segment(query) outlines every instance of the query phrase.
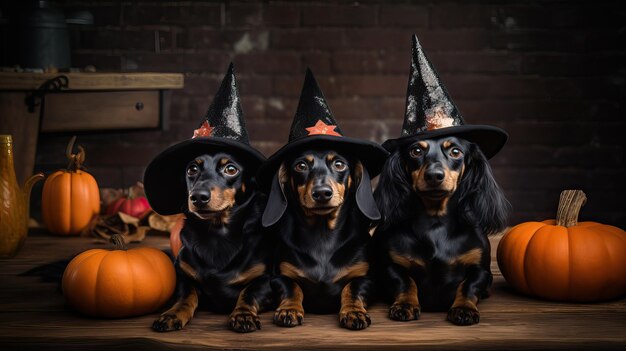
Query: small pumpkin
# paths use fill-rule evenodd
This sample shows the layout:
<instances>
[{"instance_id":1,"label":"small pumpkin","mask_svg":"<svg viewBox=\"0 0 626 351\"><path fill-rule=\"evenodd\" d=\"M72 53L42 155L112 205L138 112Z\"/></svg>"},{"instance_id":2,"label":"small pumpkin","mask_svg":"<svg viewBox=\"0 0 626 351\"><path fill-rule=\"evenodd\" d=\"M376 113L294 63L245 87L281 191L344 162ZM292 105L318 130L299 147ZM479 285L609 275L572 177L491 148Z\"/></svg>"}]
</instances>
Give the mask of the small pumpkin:
<instances>
[{"instance_id":1,"label":"small pumpkin","mask_svg":"<svg viewBox=\"0 0 626 351\"><path fill-rule=\"evenodd\" d=\"M87 250L74 258L65 269L62 280L63 294L69 304L78 311L91 316L110 318L121 318L142 315L156 311L170 298L174 290L176 280L174 267L168 256L156 248L146 247L127 249L122 236L116 233L111 238L115 245L115 250L95 249Z\"/></svg>"},{"instance_id":2,"label":"small pumpkin","mask_svg":"<svg viewBox=\"0 0 626 351\"><path fill-rule=\"evenodd\" d=\"M85 159L85 152L82 146L78 146L79 152L73 155L72 151L76 137L74 136L69 142L66 152L69 164L67 169L54 172L45 181L42 194L42 214L43 220L48 230L53 233L63 235L77 234L87 227L94 216L100 212L100 198L98 184L92 175L84 171L82 166Z\"/></svg>"},{"instance_id":3,"label":"small pumpkin","mask_svg":"<svg viewBox=\"0 0 626 351\"><path fill-rule=\"evenodd\" d=\"M106 213L109 215L113 215L119 212L121 212L136 218L141 218L149 212L151 208L146 197L142 196L135 196L132 186L128 191L128 196L122 196L108 205Z\"/></svg>"},{"instance_id":4,"label":"small pumpkin","mask_svg":"<svg viewBox=\"0 0 626 351\"><path fill-rule=\"evenodd\" d=\"M623 296L626 292L626 232L616 227L595 222L578 222L579 211L586 201L586 195L581 190L565 190L561 194L556 220L548 220L541 222L526 222L513 227L500 241L497 251L497 259L499 268L507 282L522 293L551 300L581 302L601 301Z\"/></svg>"}]
</instances>

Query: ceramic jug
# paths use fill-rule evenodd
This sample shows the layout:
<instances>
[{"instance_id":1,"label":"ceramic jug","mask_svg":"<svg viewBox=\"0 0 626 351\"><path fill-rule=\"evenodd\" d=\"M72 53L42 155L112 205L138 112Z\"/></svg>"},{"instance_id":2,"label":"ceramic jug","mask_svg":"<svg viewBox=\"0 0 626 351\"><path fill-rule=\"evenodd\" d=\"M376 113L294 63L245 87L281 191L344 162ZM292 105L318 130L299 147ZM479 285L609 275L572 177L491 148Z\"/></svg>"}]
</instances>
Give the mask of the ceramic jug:
<instances>
[{"instance_id":1,"label":"ceramic jug","mask_svg":"<svg viewBox=\"0 0 626 351\"><path fill-rule=\"evenodd\" d=\"M12 139L12 135L0 135L0 257L9 257L14 256L21 247L27 235L29 215L29 203L32 186L38 181L45 177L42 173L36 174L27 179L22 189L18 184L15 173L13 160Z\"/></svg>"}]
</instances>

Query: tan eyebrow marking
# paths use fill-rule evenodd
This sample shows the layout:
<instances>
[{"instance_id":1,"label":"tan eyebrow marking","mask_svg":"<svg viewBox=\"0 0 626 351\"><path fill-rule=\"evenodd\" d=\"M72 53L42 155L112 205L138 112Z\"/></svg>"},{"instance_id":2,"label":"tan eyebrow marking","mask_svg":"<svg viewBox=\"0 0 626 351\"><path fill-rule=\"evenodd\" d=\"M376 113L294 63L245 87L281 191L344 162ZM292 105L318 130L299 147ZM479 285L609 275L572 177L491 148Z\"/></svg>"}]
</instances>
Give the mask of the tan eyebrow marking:
<instances>
[{"instance_id":1,"label":"tan eyebrow marking","mask_svg":"<svg viewBox=\"0 0 626 351\"><path fill-rule=\"evenodd\" d=\"M232 161L228 160L230 159L223 157L225 158L221 158L218 163L219 166L224 166Z\"/></svg>"}]
</instances>

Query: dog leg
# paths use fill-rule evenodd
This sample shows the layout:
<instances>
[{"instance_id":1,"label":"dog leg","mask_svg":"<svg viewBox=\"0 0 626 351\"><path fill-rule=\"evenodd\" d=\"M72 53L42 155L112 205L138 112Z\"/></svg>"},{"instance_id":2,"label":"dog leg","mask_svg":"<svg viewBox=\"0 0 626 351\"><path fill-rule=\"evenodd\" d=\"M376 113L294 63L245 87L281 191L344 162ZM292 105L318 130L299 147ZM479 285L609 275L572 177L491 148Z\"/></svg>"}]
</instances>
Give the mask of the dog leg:
<instances>
[{"instance_id":1,"label":"dog leg","mask_svg":"<svg viewBox=\"0 0 626 351\"><path fill-rule=\"evenodd\" d=\"M482 292L487 290L492 280L492 276L490 272L477 265L468 268L468 272L464 281L459 285L454 302L447 315L447 319L454 324L459 325L470 325L479 323L480 317L477 305L479 298L482 294Z\"/></svg>"},{"instance_id":2,"label":"dog leg","mask_svg":"<svg viewBox=\"0 0 626 351\"><path fill-rule=\"evenodd\" d=\"M395 299L389 311L389 317L394 320L401 321L407 321L417 319L419 319L421 311L421 307L418 300L418 292L417 287L413 279L409 277L407 280L403 289L395 295Z\"/></svg>"},{"instance_id":3,"label":"dog leg","mask_svg":"<svg viewBox=\"0 0 626 351\"><path fill-rule=\"evenodd\" d=\"M339 322L342 327L354 330L359 330L367 328L372 323L366 309L367 305L367 293L371 288L371 281L364 277L360 277L353 280L344 287L341 294L341 307L339 315Z\"/></svg>"},{"instance_id":4,"label":"dog leg","mask_svg":"<svg viewBox=\"0 0 626 351\"><path fill-rule=\"evenodd\" d=\"M162 314L152 325L152 329L159 332L178 330L182 329L192 318L198 305L198 295L195 288L191 287L187 293L179 295L180 297L174 305L174 306Z\"/></svg>"},{"instance_id":5,"label":"dog leg","mask_svg":"<svg viewBox=\"0 0 626 351\"><path fill-rule=\"evenodd\" d=\"M271 289L269 283L269 278L266 276L262 276L252 281L240 294L236 305L230 316L228 324L231 330L239 332L251 332L261 328L261 323L257 313L270 304L271 296Z\"/></svg>"},{"instance_id":6,"label":"dog leg","mask_svg":"<svg viewBox=\"0 0 626 351\"><path fill-rule=\"evenodd\" d=\"M395 299L389 310L389 318L393 320L404 321L419 319L421 311L421 307L418 298L418 290L415 282L401 266L395 264L387 267L385 274L387 280L386 286L391 289L391 296Z\"/></svg>"},{"instance_id":7,"label":"dog leg","mask_svg":"<svg viewBox=\"0 0 626 351\"><path fill-rule=\"evenodd\" d=\"M280 303L274 314L274 323L280 326L287 327L294 327L302 324L304 313L302 302L303 302L303 294L302 290L296 282L284 276L280 276L272 281L272 286L280 298Z\"/></svg>"}]
</instances>

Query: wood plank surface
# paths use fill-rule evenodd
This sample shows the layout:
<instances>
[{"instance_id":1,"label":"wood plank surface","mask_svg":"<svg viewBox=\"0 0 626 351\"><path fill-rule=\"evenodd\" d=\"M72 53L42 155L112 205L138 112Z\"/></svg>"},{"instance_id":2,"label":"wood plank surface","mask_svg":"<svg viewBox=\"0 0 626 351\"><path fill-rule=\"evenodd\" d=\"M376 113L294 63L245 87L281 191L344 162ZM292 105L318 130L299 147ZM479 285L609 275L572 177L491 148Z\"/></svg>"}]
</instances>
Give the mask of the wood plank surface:
<instances>
[{"instance_id":1,"label":"wood plank surface","mask_svg":"<svg viewBox=\"0 0 626 351\"><path fill-rule=\"evenodd\" d=\"M256 350L279 349L290 350L329 349L421 349L506 350L529 349L588 349L601 350L626 348L626 299L596 304L575 304L547 302L519 295L510 289L493 263L495 279L491 297L480 303L481 321L478 325L463 327L455 326L445 321L445 313L424 313L419 321L397 322L387 319L387 306L379 302L369 309L373 326L363 331L350 331L339 328L336 315L320 315L306 314L303 326L293 328L281 328L271 324L272 312L261 313L263 330L248 334L237 334L226 329L226 316L199 310L190 324L181 332L155 333L149 328L157 314L118 320L103 320L79 316L66 306L56 283L42 283L38 277L16 275L40 264L70 257L88 248L104 247L89 238L68 238L39 235L29 237L24 247L14 259L0 259L0 345L3 350L29 350L52 349L56 350L145 349L155 350L236 349L252 349ZM169 242L165 238L149 237L141 244L166 248ZM493 249L497 246L498 237L492 239Z\"/></svg>"},{"instance_id":2,"label":"wood plank surface","mask_svg":"<svg viewBox=\"0 0 626 351\"><path fill-rule=\"evenodd\" d=\"M181 89L184 85L184 78L183 74L177 73L153 73L147 72L133 73L33 73L0 72L0 90L36 90L46 81L61 75L68 77L69 81L67 90L130 90L153 89Z\"/></svg>"}]
</instances>

